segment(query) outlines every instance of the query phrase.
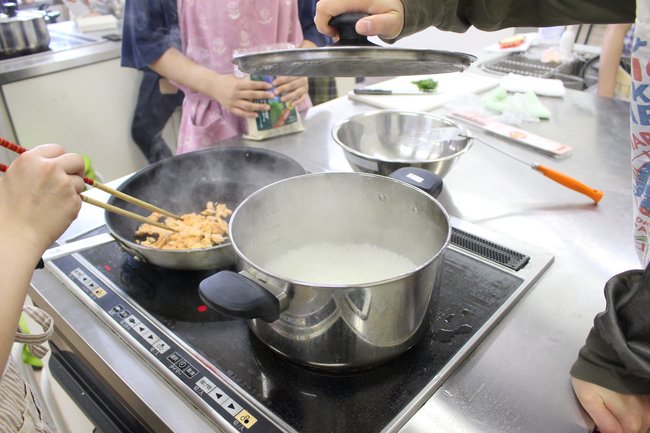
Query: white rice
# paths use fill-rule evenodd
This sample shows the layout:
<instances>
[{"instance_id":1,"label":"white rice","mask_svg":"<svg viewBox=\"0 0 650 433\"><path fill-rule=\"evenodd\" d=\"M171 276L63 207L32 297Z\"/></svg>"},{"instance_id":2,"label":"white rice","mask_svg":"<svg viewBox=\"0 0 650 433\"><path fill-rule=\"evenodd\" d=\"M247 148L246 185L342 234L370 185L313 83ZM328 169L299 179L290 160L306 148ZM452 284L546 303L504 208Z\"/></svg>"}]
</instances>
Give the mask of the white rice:
<instances>
[{"instance_id":1,"label":"white rice","mask_svg":"<svg viewBox=\"0 0 650 433\"><path fill-rule=\"evenodd\" d=\"M271 260L264 265L266 270L287 279L323 285L346 285L370 283L394 277L414 271L416 267L415 263L403 256L389 250L365 243L339 243L324 242L305 245L299 248L291 250Z\"/></svg>"}]
</instances>

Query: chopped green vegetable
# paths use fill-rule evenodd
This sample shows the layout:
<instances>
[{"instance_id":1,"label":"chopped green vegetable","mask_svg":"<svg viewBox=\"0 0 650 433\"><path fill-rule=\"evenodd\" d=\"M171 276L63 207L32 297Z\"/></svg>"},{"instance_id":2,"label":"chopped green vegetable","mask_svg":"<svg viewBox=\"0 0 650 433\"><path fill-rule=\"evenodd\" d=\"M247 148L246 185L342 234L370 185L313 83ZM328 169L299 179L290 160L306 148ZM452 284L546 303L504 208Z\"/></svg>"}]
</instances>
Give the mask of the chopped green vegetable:
<instances>
[{"instance_id":1,"label":"chopped green vegetable","mask_svg":"<svg viewBox=\"0 0 650 433\"><path fill-rule=\"evenodd\" d=\"M423 79L425 80L412 81L413 84L417 85L419 90L425 92L432 92L437 88L438 84L438 82L432 79Z\"/></svg>"}]
</instances>

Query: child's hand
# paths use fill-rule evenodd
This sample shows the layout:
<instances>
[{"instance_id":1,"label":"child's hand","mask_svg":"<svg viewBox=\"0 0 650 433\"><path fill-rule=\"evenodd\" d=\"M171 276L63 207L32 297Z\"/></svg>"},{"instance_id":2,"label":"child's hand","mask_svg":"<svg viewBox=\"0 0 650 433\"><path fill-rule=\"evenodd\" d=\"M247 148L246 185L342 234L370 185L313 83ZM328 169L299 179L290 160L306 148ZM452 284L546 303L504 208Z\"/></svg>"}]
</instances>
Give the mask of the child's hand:
<instances>
[{"instance_id":1,"label":"child's hand","mask_svg":"<svg viewBox=\"0 0 650 433\"><path fill-rule=\"evenodd\" d=\"M275 95L281 96L280 101L290 103L294 106L299 105L305 98L308 94L308 79L305 77L293 77L286 76L282 77L278 77L272 82L275 87Z\"/></svg>"},{"instance_id":2,"label":"child's hand","mask_svg":"<svg viewBox=\"0 0 650 433\"><path fill-rule=\"evenodd\" d=\"M251 80L247 78L240 78L230 75L220 75L213 85L210 94L216 100L228 111L240 117L253 118L257 117L257 111L268 111L271 107L267 104L254 102L254 100L265 99L271 99L276 96L269 91L273 86L269 83L262 81Z\"/></svg>"}]
</instances>

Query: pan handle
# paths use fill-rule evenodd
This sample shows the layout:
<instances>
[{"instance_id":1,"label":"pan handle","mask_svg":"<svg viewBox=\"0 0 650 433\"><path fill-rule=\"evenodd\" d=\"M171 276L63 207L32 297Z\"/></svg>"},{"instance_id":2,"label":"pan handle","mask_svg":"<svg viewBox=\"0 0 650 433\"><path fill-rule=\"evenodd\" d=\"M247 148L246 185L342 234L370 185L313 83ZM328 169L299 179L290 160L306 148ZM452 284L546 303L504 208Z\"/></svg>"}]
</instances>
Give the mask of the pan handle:
<instances>
[{"instance_id":1,"label":"pan handle","mask_svg":"<svg viewBox=\"0 0 650 433\"><path fill-rule=\"evenodd\" d=\"M122 250L136 258L139 261L143 263L149 263L148 259L145 256L135 249L131 247L126 243L119 239L120 238L115 237L115 240L118 245Z\"/></svg>"},{"instance_id":2,"label":"pan handle","mask_svg":"<svg viewBox=\"0 0 650 433\"><path fill-rule=\"evenodd\" d=\"M259 284L241 274L231 271L221 271L201 281L199 285L199 295L208 307L229 316L250 319L259 318L269 323L276 321L279 317L281 310L281 300Z\"/></svg>"},{"instance_id":3,"label":"pan handle","mask_svg":"<svg viewBox=\"0 0 650 433\"><path fill-rule=\"evenodd\" d=\"M367 16L369 14L359 13L344 13L334 17L330 20L329 24L338 30L340 39L331 46L378 46L378 45L368 40L367 36L358 34L355 29L355 26L358 20Z\"/></svg>"}]
</instances>

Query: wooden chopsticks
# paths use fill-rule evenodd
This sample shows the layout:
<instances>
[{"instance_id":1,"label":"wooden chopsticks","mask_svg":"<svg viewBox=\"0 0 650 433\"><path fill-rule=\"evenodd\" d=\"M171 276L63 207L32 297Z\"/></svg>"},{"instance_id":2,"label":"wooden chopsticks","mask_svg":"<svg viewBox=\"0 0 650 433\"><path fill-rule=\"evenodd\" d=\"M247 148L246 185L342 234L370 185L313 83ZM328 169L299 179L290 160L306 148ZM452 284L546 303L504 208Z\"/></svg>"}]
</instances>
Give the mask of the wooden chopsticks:
<instances>
[{"instance_id":1,"label":"wooden chopsticks","mask_svg":"<svg viewBox=\"0 0 650 433\"><path fill-rule=\"evenodd\" d=\"M87 185L93 186L114 196L151 211L156 212L179 220L183 219L179 216L151 204L123 193L91 179L87 177L83 177L84 181ZM111 212L115 213L157 226L157 227L172 231L177 231L167 226L154 220L126 210L93 199L81 194L82 200L88 203L102 208ZM0 138L0 146L4 147L19 154L25 153L26 149L1 137ZM5 172L9 167L0 163L0 171Z\"/></svg>"},{"instance_id":2,"label":"wooden chopsticks","mask_svg":"<svg viewBox=\"0 0 650 433\"><path fill-rule=\"evenodd\" d=\"M83 201L90 204L104 209L111 212L131 218L137 220L141 222L150 224L166 230L175 232L178 231L166 225L154 220L132 212L123 209L100 201L91 198L81 194L81 197Z\"/></svg>"}]
</instances>

